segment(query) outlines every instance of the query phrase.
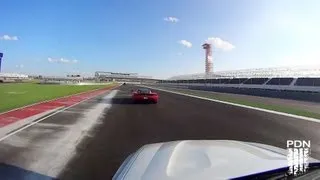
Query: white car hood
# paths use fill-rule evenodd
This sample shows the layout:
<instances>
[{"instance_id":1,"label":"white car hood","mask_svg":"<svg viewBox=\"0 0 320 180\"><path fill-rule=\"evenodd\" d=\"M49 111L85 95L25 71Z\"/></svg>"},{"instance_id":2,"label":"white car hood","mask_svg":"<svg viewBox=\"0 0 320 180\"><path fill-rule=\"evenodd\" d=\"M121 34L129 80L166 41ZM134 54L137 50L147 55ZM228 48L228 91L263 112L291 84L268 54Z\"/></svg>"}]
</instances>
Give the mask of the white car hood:
<instances>
[{"instance_id":1,"label":"white car hood","mask_svg":"<svg viewBox=\"0 0 320 180\"><path fill-rule=\"evenodd\" d=\"M192 140L190 141L177 141L147 145L140 149L123 163L116 174L115 179L134 180L140 179L143 180L187 180L227 179L240 177L253 174L281 168L288 166L287 155L287 150L262 144L237 141L219 140ZM320 161L310 158L308 162L318 162Z\"/></svg>"}]
</instances>

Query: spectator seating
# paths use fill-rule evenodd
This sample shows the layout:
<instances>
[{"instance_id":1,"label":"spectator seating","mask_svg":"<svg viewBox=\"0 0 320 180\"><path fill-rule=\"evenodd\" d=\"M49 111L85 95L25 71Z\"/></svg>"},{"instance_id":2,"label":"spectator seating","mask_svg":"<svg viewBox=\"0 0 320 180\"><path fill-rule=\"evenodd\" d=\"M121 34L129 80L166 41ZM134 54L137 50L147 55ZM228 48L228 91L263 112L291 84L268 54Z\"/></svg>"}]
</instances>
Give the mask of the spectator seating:
<instances>
[{"instance_id":1,"label":"spectator seating","mask_svg":"<svg viewBox=\"0 0 320 180\"><path fill-rule=\"evenodd\" d=\"M297 86L320 86L320 78L298 78L295 84Z\"/></svg>"},{"instance_id":2,"label":"spectator seating","mask_svg":"<svg viewBox=\"0 0 320 180\"><path fill-rule=\"evenodd\" d=\"M269 78L251 78L247 80L242 84L250 84L261 85L265 83Z\"/></svg>"},{"instance_id":3,"label":"spectator seating","mask_svg":"<svg viewBox=\"0 0 320 180\"><path fill-rule=\"evenodd\" d=\"M268 81L267 85L290 85L292 82L294 78L273 78L269 81Z\"/></svg>"}]
</instances>

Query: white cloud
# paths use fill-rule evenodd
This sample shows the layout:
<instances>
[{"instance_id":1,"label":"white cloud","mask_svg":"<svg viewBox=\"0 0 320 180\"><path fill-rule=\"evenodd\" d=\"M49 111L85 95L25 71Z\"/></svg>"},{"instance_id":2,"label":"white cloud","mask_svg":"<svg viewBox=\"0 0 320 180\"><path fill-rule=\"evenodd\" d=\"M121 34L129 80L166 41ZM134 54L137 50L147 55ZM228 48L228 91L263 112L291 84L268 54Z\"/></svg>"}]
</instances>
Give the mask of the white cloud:
<instances>
[{"instance_id":1,"label":"white cloud","mask_svg":"<svg viewBox=\"0 0 320 180\"><path fill-rule=\"evenodd\" d=\"M192 43L186 40L181 40L177 43L179 43L188 48L191 48L192 47Z\"/></svg>"},{"instance_id":2,"label":"white cloud","mask_svg":"<svg viewBox=\"0 0 320 180\"><path fill-rule=\"evenodd\" d=\"M231 42L225 41L217 37L209 37L206 41L206 43L212 44L215 48L224 50L225 51L229 51L235 48L235 46L230 43Z\"/></svg>"},{"instance_id":3,"label":"white cloud","mask_svg":"<svg viewBox=\"0 0 320 180\"><path fill-rule=\"evenodd\" d=\"M175 23L176 23L180 20L179 19L175 17L166 17L165 16L164 21Z\"/></svg>"},{"instance_id":4,"label":"white cloud","mask_svg":"<svg viewBox=\"0 0 320 180\"><path fill-rule=\"evenodd\" d=\"M66 58L54 59L49 57L48 60L48 62L52 63L56 63L69 64L74 64L78 63L78 60L74 59L75 60L64 59Z\"/></svg>"},{"instance_id":5,"label":"white cloud","mask_svg":"<svg viewBox=\"0 0 320 180\"><path fill-rule=\"evenodd\" d=\"M0 40L8 40L17 41L18 39L18 37L16 36L2 35L4 36L0 36Z\"/></svg>"},{"instance_id":6,"label":"white cloud","mask_svg":"<svg viewBox=\"0 0 320 180\"><path fill-rule=\"evenodd\" d=\"M16 65L16 68L22 69L23 67L24 69L24 65L22 64L18 65Z\"/></svg>"}]
</instances>

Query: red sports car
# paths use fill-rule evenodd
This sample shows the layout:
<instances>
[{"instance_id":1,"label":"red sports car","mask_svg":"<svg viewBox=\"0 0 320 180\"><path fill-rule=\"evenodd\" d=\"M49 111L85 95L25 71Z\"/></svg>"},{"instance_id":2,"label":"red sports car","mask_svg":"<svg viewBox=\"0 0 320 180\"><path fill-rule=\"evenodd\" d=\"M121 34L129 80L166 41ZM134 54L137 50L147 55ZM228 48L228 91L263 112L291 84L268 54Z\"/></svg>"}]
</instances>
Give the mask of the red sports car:
<instances>
[{"instance_id":1,"label":"red sports car","mask_svg":"<svg viewBox=\"0 0 320 180\"><path fill-rule=\"evenodd\" d=\"M133 102L148 102L157 103L159 98L158 94L157 93L152 91L152 90L145 88L141 88L136 90L134 90L136 91L132 90L132 98Z\"/></svg>"}]
</instances>

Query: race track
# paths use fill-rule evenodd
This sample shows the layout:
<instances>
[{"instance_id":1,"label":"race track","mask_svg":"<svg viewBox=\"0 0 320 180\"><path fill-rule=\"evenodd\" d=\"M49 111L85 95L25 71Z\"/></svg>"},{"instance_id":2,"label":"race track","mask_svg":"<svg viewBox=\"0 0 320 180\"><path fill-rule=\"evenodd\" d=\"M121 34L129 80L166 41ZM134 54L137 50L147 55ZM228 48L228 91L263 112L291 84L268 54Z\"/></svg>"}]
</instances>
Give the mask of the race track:
<instances>
[{"instance_id":1,"label":"race track","mask_svg":"<svg viewBox=\"0 0 320 180\"><path fill-rule=\"evenodd\" d=\"M158 104L132 104L130 97L131 85L126 85L119 88L114 97L106 95L98 97L73 107L65 112L60 113L46 119L38 124L0 142L0 160L7 166L11 165L52 177L57 177L61 179L110 179L125 158L143 145L150 143L177 140L206 139L225 139L257 142L286 148L286 140L291 139L311 140L312 152L313 157L320 159L320 123L312 122L233 106L159 91L160 99ZM38 158L45 158L45 154L50 154L46 148L51 148L59 152L67 148L59 149L59 145L69 142L65 137L63 142L59 140L66 136L65 129L70 125L71 132L82 131L81 123L74 127L71 125L81 122L94 121L100 111L99 123L95 123L94 128L84 136L83 140L77 144L73 157L65 164L61 163L62 159L55 163L63 167L59 174L53 173L55 167L48 167L40 172L36 168L41 166L41 162L30 168L31 161L45 161ZM48 157L47 164L55 160L54 156L51 152L52 157ZM47 127L46 131L40 129ZM35 136L35 133L43 133ZM71 138L71 142L77 142ZM37 157L30 158L30 156L39 156Z\"/></svg>"}]
</instances>

